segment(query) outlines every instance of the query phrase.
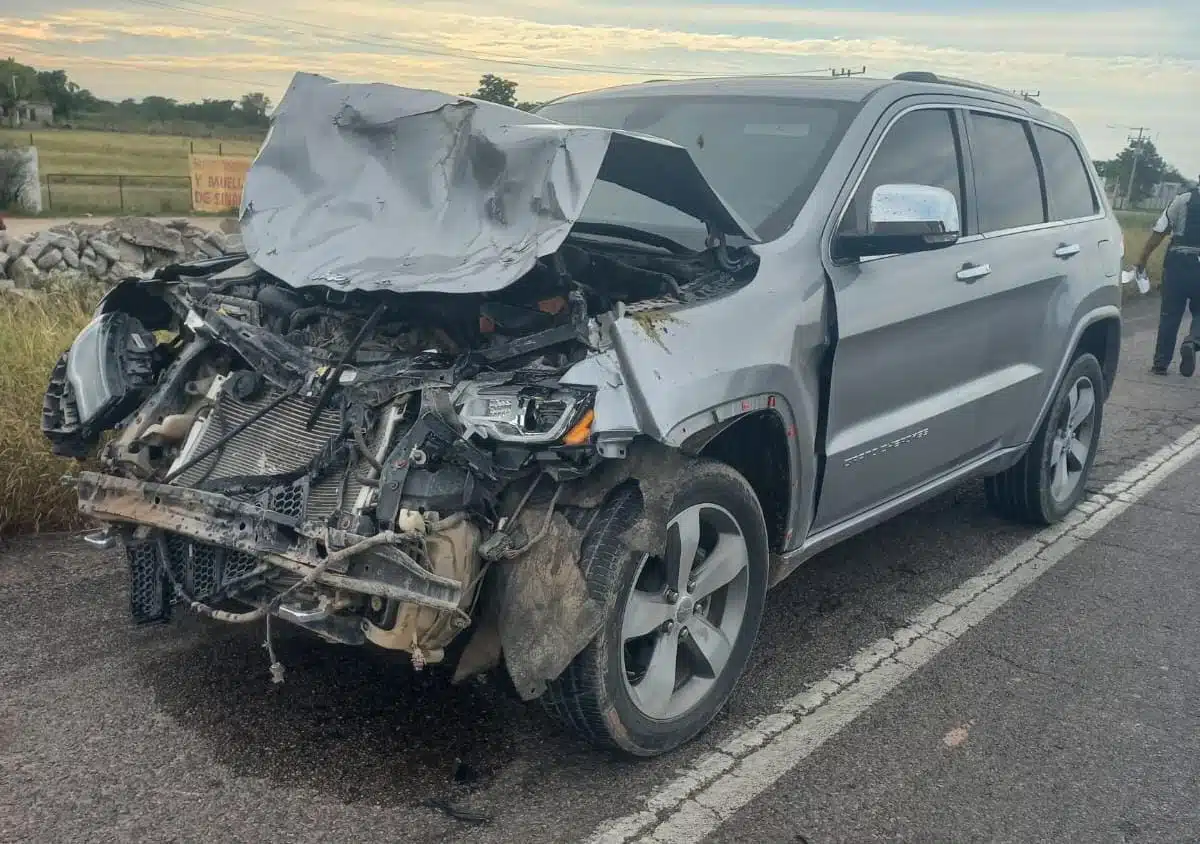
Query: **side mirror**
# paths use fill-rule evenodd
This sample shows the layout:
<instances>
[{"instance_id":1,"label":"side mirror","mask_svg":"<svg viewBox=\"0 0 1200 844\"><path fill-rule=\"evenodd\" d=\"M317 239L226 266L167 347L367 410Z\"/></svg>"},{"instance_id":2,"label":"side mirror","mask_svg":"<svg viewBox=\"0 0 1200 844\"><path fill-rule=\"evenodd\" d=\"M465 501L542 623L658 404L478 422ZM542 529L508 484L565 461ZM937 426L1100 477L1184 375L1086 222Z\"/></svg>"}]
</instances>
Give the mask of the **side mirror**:
<instances>
[{"instance_id":1,"label":"side mirror","mask_svg":"<svg viewBox=\"0 0 1200 844\"><path fill-rule=\"evenodd\" d=\"M875 188L872 194L865 233L854 232L836 235L834 246L834 255L843 258L857 258L928 251L954 245L962 234L958 204L953 194L940 187L915 184L885 184Z\"/></svg>"}]
</instances>

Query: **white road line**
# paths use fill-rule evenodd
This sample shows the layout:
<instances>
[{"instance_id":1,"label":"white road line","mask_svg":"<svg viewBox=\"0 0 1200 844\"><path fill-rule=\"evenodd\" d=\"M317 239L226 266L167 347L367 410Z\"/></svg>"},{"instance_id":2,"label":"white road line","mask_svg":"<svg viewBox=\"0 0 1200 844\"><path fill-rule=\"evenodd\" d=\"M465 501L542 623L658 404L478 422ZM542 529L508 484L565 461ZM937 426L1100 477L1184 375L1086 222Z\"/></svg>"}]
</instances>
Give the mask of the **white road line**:
<instances>
[{"instance_id":1,"label":"white road line","mask_svg":"<svg viewBox=\"0 0 1200 844\"><path fill-rule=\"evenodd\" d=\"M781 705L778 710L742 728L715 751L706 754L646 799L641 811L602 824L588 840L589 844L624 844L636 838L654 844L700 841L941 652L993 613L1180 468L1200 455L1200 430L1198 426L1127 471L1096 495L1089 496L1064 522L1041 531L910 618L908 625L865 647L825 677Z\"/></svg>"}]
</instances>

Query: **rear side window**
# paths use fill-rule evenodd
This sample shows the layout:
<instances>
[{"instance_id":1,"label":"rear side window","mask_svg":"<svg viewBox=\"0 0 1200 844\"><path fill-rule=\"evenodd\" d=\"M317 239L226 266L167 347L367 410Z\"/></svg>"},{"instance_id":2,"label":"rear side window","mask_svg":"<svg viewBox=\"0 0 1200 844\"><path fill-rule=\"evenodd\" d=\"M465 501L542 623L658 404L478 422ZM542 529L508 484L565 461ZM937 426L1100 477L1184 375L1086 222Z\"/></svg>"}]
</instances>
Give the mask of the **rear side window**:
<instances>
[{"instance_id":1,"label":"rear side window","mask_svg":"<svg viewBox=\"0 0 1200 844\"><path fill-rule=\"evenodd\" d=\"M1099 212L1099 206L1085 164L1073 139L1065 133L1035 124L1033 132L1043 167L1051 218L1055 220L1068 220L1091 216Z\"/></svg>"},{"instance_id":2,"label":"rear side window","mask_svg":"<svg viewBox=\"0 0 1200 844\"><path fill-rule=\"evenodd\" d=\"M839 226L839 233L866 233L871 196L876 187L886 184L918 184L944 188L954 195L960 210L960 219L967 220L963 204L964 191L959 141L952 113L943 109L920 109L904 115L893 124L880 144Z\"/></svg>"},{"instance_id":3,"label":"rear side window","mask_svg":"<svg viewBox=\"0 0 1200 844\"><path fill-rule=\"evenodd\" d=\"M970 127L971 149L981 230L986 233L1045 223L1046 219L1040 173L1024 122L1002 117L973 113Z\"/></svg>"}]
</instances>

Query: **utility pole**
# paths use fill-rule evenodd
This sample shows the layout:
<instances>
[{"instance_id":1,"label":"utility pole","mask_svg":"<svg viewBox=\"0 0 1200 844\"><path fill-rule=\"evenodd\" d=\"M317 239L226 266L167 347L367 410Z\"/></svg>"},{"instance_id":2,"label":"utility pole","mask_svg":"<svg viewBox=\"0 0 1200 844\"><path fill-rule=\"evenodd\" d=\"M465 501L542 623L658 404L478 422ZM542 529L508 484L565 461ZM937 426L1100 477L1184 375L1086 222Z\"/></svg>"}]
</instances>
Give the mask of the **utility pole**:
<instances>
[{"instance_id":1,"label":"utility pole","mask_svg":"<svg viewBox=\"0 0 1200 844\"><path fill-rule=\"evenodd\" d=\"M847 77L859 75L864 75L866 72L866 67L864 64L860 69L842 68L835 68L831 70L832 77Z\"/></svg>"},{"instance_id":2,"label":"utility pole","mask_svg":"<svg viewBox=\"0 0 1200 844\"><path fill-rule=\"evenodd\" d=\"M1123 207L1127 209L1130 204L1135 177L1139 160L1143 150L1143 141L1145 133L1149 131L1149 127L1127 127L1137 131L1137 137L1130 135L1128 139L1133 149L1133 157L1131 171L1126 190Z\"/></svg>"}]
</instances>

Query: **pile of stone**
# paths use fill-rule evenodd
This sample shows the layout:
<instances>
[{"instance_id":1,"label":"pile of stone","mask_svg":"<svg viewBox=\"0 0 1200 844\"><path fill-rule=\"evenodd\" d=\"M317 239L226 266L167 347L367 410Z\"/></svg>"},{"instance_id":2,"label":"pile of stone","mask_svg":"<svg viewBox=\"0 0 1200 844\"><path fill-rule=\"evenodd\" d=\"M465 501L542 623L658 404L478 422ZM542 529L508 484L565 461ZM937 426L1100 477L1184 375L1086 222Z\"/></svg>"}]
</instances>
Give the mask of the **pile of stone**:
<instances>
[{"instance_id":1,"label":"pile of stone","mask_svg":"<svg viewBox=\"0 0 1200 844\"><path fill-rule=\"evenodd\" d=\"M112 284L124 278L147 273L157 268L182 261L218 257L243 251L243 244L234 221L222 221L221 230L209 230L195 226L186 220L159 221L141 217L122 217L101 225L71 222L21 238L0 232L0 288L40 290L63 278L73 278L83 282Z\"/></svg>"}]
</instances>

